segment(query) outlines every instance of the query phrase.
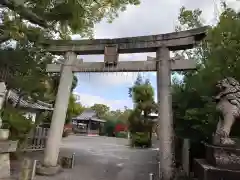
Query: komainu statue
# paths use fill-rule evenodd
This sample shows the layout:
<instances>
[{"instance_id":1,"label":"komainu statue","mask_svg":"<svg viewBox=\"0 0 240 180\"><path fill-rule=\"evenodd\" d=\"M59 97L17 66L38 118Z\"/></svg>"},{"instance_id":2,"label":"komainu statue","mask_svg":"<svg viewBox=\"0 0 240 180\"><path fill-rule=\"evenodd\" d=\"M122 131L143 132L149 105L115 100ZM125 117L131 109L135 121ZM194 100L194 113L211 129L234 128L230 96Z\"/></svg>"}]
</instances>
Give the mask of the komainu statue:
<instances>
[{"instance_id":1,"label":"komainu statue","mask_svg":"<svg viewBox=\"0 0 240 180\"><path fill-rule=\"evenodd\" d=\"M240 118L240 86L239 82L235 79L231 77L228 77L224 79L219 81L218 81L216 86L220 91L220 92L215 98L217 102L216 110L220 112L220 118L217 127L216 132L214 136L213 143L217 145L234 145L235 141L229 137L231 130L232 126L237 118Z\"/></svg>"}]
</instances>

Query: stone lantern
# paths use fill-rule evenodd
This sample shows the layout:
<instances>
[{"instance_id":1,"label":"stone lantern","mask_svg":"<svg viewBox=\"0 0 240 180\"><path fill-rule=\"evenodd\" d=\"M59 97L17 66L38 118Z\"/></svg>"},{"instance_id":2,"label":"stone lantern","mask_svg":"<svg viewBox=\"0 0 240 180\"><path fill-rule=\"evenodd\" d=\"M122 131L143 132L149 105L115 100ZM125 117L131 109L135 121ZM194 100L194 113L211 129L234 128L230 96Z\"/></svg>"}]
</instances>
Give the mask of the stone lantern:
<instances>
[{"instance_id":1,"label":"stone lantern","mask_svg":"<svg viewBox=\"0 0 240 180\"><path fill-rule=\"evenodd\" d=\"M10 176L10 152L15 152L17 148L18 141L14 141L8 140L9 136L9 130L7 129L2 129L2 120L0 116L0 179L7 178L11 177ZM0 82L0 108L1 110L5 99L6 93L6 87L4 82Z\"/></svg>"}]
</instances>

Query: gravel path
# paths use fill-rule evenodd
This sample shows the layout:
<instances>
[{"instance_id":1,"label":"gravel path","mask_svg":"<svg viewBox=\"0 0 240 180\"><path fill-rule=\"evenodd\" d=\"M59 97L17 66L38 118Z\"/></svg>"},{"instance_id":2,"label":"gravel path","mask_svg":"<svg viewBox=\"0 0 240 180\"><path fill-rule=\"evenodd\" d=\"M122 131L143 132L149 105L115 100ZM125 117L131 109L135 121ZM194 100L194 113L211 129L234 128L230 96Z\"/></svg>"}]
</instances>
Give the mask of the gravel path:
<instances>
[{"instance_id":1,"label":"gravel path","mask_svg":"<svg viewBox=\"0 0 240 180\"><path fill-rule=\"evenodd\" d=\"M157 170L157 151L154 149L133 149L128 147L128 142L126 139L103 137L70 136L70 137L64 139L62 145L60 155L64 155L69 154L75 152L75 167L72 169L67 169L63 172L58 175L51 177L36 176L35 180L149 180L149 173L154 173L156 176Z\"/></svg>"}]
</instances>

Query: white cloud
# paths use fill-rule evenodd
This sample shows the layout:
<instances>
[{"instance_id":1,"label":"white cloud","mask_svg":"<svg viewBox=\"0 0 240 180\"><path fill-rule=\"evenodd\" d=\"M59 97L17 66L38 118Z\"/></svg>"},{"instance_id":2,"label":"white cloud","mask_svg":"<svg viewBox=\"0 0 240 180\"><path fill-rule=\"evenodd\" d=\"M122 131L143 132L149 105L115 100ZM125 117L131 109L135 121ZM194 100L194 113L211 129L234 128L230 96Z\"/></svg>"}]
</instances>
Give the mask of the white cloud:
<instances>
[{"instance_id":1,"label":"white cloud","mask_svg":"<svg viewBox=\"0 0 240 180\"><path fill-rule=\"evenodd\" d=\"M132 73L130 72L123 72L121 73L85 73L77 74L79 85L81 86L82 83L85 83L93 87L104 88L124 85L132 85L135 81L139 73L144 79L151 79L149 78L153 75L155 75L155 73L147 72Z\"/></svg>"},{"instance_id":2,"label":"white cloud","mask_svg":"<svg viewBox=\"0 0 240 180\"><path fill-rule=\"evenodd\" d=\"M235 9L238 10L240 9L240 1L238 0L227 0L227 2L230 7Z\"/></svg>"},{"instance_id":3,"label":"white cloud","mask_svg":"<svg viewBox=\"0 0 240 180\"><path fill-rule=\"evenodd\" d=\"M178 0L180 1L172 0L167 1L151 0L142 0L141 5L137 6L129 6L125 12L121 12L118 18L116 19L110 24L104 21L95 25L95 38L113 38L124 37L137 36L166 33L174 31L174 29L177 24L177 18L179 14L179 10L181 6L185 6L192 9L199 8L203 10L204 17L211 20L213 19L214 15L213 8L214 10L214 1L202 0L201 2L189 0ZM84 78L92 84L102 84L107 86L119 84L126 84L133 83L138 73L130 73L102 73L102 75L96 74L79 75L81 81L84 81ZM145 60L147 56L155 56L155 53L139 53L137 54L121 54L119 58L120 61L124 61ZM103 55L90 55L88 56L80 56L86 61L103 61ZM77 35L74 35L73 38L77 39L81 38ZM147 76L148 73L142 73Z\"/></svg>"},{"instance_id":4,"label":"white cloud","mask_svg":"<svg viewBox=\"0 0 240 180\"><path fill-rule=\"evenodd\" d=\"M125 12L120 13L118 18L111 24L108 24L105 20L95 26L95 38L111 38L126 37L147 35L156 34L160 34L174 31L174 29L178 21L179 9L183 6L192 9L200 8L203 12L203 17L206 21L206 24L212 24L216 23L216 17L220 12L220 0L204 0L198 1L194 0L170 0L166 1L160 0L141 0L141 5L137 6L129 6ZM94 87L105 87L106 89L110 86L132 84L136 78L137 73L109 73L95 74L83 73L78 75L80 85L81 87L81 82L86 82ZM127 100L120 101L116 100L107 100L102 97L86 94L81 94L81 102L86 105L91 105L95 103L104 103L115 109L121 107L122 109L125 104L132 104ZM128 54L120 55L119 61L132 60L130 61L139 60L146 60L146 56L155 56L155 53L145 54ZM103 55L95 55L93 56L81 56L86 61L103 61ZM239 2L228 0L231 6L236 8L239 7ZM154 73L141 73L146 77ZM74 35L74 39L79 39L79 35Z\"/></svg>"},{"instance_id":5,"label":"white cloud","mask_svg":"<svg viewBox=\"0 0 240 180\"><path fill-rule=\"evenodd\" d=\"M95 85L97 86L102 85L99 87L104 87L120 85L126 85L131 84L136 80L137 74L138 73L130 73L124 72L122 73L95 73L90 74L90 73L86 75L82 74L80 74L78 75L80 83L81 82L88 81L88 84L95 86ZM86 77L87 76L89 77Z\"/></svg>"},{"instance_id":6,"label":"white cloud","mask_svg":"<svg viewBox=\"0 0 240 180\"><path fill-rule=\"evenodd\" d=\"M79 96L79 98L82 104L83 105L88 107L94 105L96 103L100 104L104 104L112 108L110 109L113 110L119 109L123 110L124 108L124 106L130 107L131 108L132 107L132 103L130 99L122 100L112 100L106 99L102 97L89 94L85 93L83 93L79 94L78 92L73 93L78 95L76 96Z\"/></svg>"}]
</instances>

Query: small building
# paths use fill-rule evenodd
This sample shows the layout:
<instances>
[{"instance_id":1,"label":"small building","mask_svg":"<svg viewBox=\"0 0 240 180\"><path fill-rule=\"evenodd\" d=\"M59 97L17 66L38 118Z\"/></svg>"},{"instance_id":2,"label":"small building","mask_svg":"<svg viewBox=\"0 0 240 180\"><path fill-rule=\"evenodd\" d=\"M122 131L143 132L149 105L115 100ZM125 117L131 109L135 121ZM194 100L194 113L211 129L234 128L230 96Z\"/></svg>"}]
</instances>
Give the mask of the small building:
<instances>
[{"instance_id":1,"label":"small building","mask_svg":"<svg viewBox=\"0 0 240 180\"><path fill-rule=\"evenodd\" d=\"M88 109L87 109L80 115L76 117L72 118L73 130L76 133L78 133L90 135L99 135L103 129L104 125L107 122L104 120L100 119L97 115L97 114L94 110Z\"/></svg>"},{"instance_id":2,"label":"small building","mask_svg":"<svg viewBox=\"0 0 240 180\"><path fill-rule=\"evenodd\" d=\"M38 100L35 102L31 101L31 98L26 99L22 99L22 97L19 101L19 95L13 90L9 90L6 98L8 102L14 106L16 106L17 103L19 103L19 108L24 112L24 116L27 118L31 118L33 123L34 121L35 123L36 118L38 114L44 111L51 111L54 109L52 104L49 104Z\"/></svg>"}]
</instances>

